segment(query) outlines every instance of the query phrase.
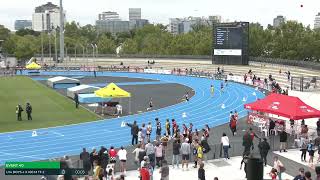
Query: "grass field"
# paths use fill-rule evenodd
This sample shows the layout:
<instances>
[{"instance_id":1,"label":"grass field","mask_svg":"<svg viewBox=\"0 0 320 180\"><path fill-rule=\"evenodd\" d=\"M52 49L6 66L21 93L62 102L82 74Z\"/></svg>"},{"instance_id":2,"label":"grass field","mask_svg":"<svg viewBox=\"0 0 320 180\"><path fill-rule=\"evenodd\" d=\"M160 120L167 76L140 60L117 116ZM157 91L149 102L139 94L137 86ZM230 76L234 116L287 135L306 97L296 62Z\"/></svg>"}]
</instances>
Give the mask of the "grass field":
<instances>
[{"instance_id":1,"label":"grass field","mask_svg":"<svg viewBox=\"0 0 320 180\"><path fill-rule=\"evenodd\" d=\"M5 132L21 130L41 128L64 125L97 120L99 117L93 113L79 106L79 109L75 109L74 102L70 99L61 95L55 91L27 77L18 76L14 77L0 77L0 132ZM25 111L23 111L22 117L23 121L17 121L15 110L15 107L20 103L23 107L24 110L27 102L31 103L33 110L32 117L33 115L33 121L28 121Z\"/></svg>"}]
</instances>

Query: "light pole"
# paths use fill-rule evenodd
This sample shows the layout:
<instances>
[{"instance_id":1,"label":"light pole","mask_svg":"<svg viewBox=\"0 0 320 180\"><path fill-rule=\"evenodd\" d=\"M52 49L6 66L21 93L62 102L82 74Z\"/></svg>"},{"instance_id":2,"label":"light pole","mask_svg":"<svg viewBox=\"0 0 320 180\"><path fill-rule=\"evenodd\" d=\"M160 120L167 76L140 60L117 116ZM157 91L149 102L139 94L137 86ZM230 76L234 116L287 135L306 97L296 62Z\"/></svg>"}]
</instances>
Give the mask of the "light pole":
<instances>
[{"instance_id":1,"label":"light pole","mask_svg":"<svg viewBox=\"0 0 320 180\"><path fill-rule=\"evenodd\" d=\"M95 55L95 60L94 64L96 67L96 61L98 57L98 48L97 44L94 44L96 50Z\"/></svg>"},{"instance_id":2,"label":"light pole","mask_svg":"<svg viewBox=\"0 0 320 180\"><path fill-rule=\"evenodd\" d=\"M85 48L86 50L86 55L87 67L88 69L89 63L89 59L88 52L88 48L86 48L90 45L87 44Z\"/></svg>"},{"instance_id":3,"label":"light pole","mask_svg":"<svg viewBox=\"0 0 320 180\"><path fill-rule=\"evenodd\" d=\"M83 61L85 58L85 49L83 45L82 44L78 44L82 47L83 55Z\"/></svg>"},{"instance_id":4,"label":"light pole","mask_svg":"<svg viewBox=\"0 0 320 180\"><path fill-rule=\"evenodd\" d=\"M42 13L42 23L41 36L40 35L41 41L41 62L43 62L43 56L44 52L42 51L44 51L43 42L43 37L44 23L44 18Z\"/></svg>"},{"instance_id":5,"label":"light pole","mask_svg":"<svg viewBox=\"0 0 320 180\"><path fill-rule=\"evenodd\" d=\"M77 44L75 44L75 58L74 62L76 62L77 54Z\"/></svg>"},{"instance_id":6,"label":"light pole","mask_svg":"<svg viewBox=\"0 0 320 180\"><path fill-rule=\"evenodd\" d=\"M55 27L55 61L57 62L58 61L57 48L57 31Z\"/></svg>"},{"instance_id":7,"label":"light pole","mask_svg":"<svg viewBox=\"0 0 320 180\"><path fill-rule=\"evenodd\" d=\"M49 63L51 60L51 29L50 29L48 34L49 36Z\"/></svg>"},{"instance_id":8,"label":"light pole","mask_svg":"<svg viewBox=\"0 0 320 180\"><path fill-rule=\"evenodd\" d=\"M93 50L92 50L93 64L95 67L94 63L95 65L94 61L95 61L94 57L95 59L94 53L95 55L95 48L94 44L91 44L91 46Z\"/></svg>"},{"instance_id":9,"label":"light pole","mask_svg":"<svg viewBox=\"0 0 320 180\"><path fill-rule=\"evenodd\" d=\"M60 0L60 59L62 63L64 59L64 20L63 5L62 0Z\"/></svg>"}]
</instances>

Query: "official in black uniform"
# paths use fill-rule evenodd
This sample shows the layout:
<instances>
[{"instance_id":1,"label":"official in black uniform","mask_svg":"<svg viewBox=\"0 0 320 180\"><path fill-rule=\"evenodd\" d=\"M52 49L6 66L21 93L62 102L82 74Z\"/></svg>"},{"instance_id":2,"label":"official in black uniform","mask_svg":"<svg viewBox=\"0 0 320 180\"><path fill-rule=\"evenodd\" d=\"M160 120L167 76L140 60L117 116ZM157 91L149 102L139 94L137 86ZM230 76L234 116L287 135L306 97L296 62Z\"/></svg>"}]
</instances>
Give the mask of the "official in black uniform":
<instances>
[{"instance_id":1,"label":"official in black uniform","mask_svg":"<svg viewBox=\"0 0 320 180\"><path fill-rule=\"evenodd\" d=\"M75 93L74 98L75 103L76 107L77 109L79 105L79 98L78 93Z\"/></svg>"},{"instance_id":2,"label":"official in black uniform","mask_svg":"<svg viewBox=\"0 0 320 180\"><path fill-rule=\"evenodd\" d=\"M27 103L26 106L26 111L28 120L32 120L32 116L31 115L32 111L32 107L30 103Z\"/></svg>"},{"instance_id":3,"label":"official in black uniform","mask_svg":"<svg viewBox=\"0 0 320 180\"><path fill-rule=\"evenodd\" d=\"M23 110L23 109L19 103L16 107L17 120L20 121L22 121L21 114Z\"/></svg>"}]
</instances>

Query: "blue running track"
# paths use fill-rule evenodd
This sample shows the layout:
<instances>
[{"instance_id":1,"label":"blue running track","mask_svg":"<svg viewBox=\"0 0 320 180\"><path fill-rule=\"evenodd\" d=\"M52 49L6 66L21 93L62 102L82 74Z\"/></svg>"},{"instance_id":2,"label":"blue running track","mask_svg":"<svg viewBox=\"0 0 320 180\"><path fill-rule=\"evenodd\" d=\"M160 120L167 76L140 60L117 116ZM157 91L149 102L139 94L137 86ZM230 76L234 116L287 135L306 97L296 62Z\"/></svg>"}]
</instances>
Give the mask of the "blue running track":
<instances>
[{"instance_id":1,"label":"blue running track","mask_svg":"<svg viewBox=\"0 0 320 180\"><path fill-rule=\"evenodd\" d=\"M63 156L79 154L83 147L89 148L104 146L108 147L113 146L118 147L131 144L130 128L126 127L121 127L122 122L133 122L135 119L139 125L150 121L154 123L154 118L158 117L164 127L166 118L175 118L179 124L192 122L195 128L201 129L206 124L212 127L227 123L229 120L229 112L236 110L239 112L239 116L243 118L247 113L242 104L255 101L258 98L264 98L263 93L245 85L229 82L224 92L220 92L220 81L202 78L168 75L133 73L122 73L98 72L97 76L110 76L136 78L154 79L169 83L178 83L190 87L195 91L195 95L191 98L189 102L184 102L157 110L140 114L118 118L97 121L65 126L37 129L38 136L32 137L32 130L6 133L0 134L0 166L7 161L31 161L49 159ZM92 76L92 73L82 72L41 72L41 75L53 75ZM210 90L210 86L213 82L215 89L215 95L211 98ZM186 113L187 117L182 119L182 113ZM226 108L221 108L223 103ZM247 100L244 103L243 97Z\"/></svg>"}]
</instances>

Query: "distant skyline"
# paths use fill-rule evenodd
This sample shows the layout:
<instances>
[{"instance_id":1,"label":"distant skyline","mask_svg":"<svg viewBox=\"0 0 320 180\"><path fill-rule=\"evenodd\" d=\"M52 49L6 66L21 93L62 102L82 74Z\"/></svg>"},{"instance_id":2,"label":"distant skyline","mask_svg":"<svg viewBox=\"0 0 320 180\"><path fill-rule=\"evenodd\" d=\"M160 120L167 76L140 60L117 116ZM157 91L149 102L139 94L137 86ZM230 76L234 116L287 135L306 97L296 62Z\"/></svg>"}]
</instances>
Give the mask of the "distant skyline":
<instances>
[{"instance_id":1,"label":"distant skyline","mask_svg":"<svg viewBox=\"0 0 320 180\"><path fill-rule=\"evenodd\" d=\"M95 20L98 18L98 14L104 11L117 11L122 19L127 20L129 15L129 8L142 8L142 18L147 19L152 23L158 23L169 24L169 18L195 16L199 17L203 16L207 17L211 15L220 15L223 20L236 21L241 21L258 22L265 26L273 23L273 19L278 15L283 15L288 20L296 20L306 25L313 27L315 15L320 11L320 0L195 0L109 0L64 0L64 8L66 11L67 22L75 21L79 22L82 26L88 24L95 24ZM1 0L0 13L0 23L12 30L14 29L14 21L22 19L31 20L34 12L34 8L50 1L50 0ZM59 0L51 0L53 4L59 5Z\"/></svg>"}]
</instances>

